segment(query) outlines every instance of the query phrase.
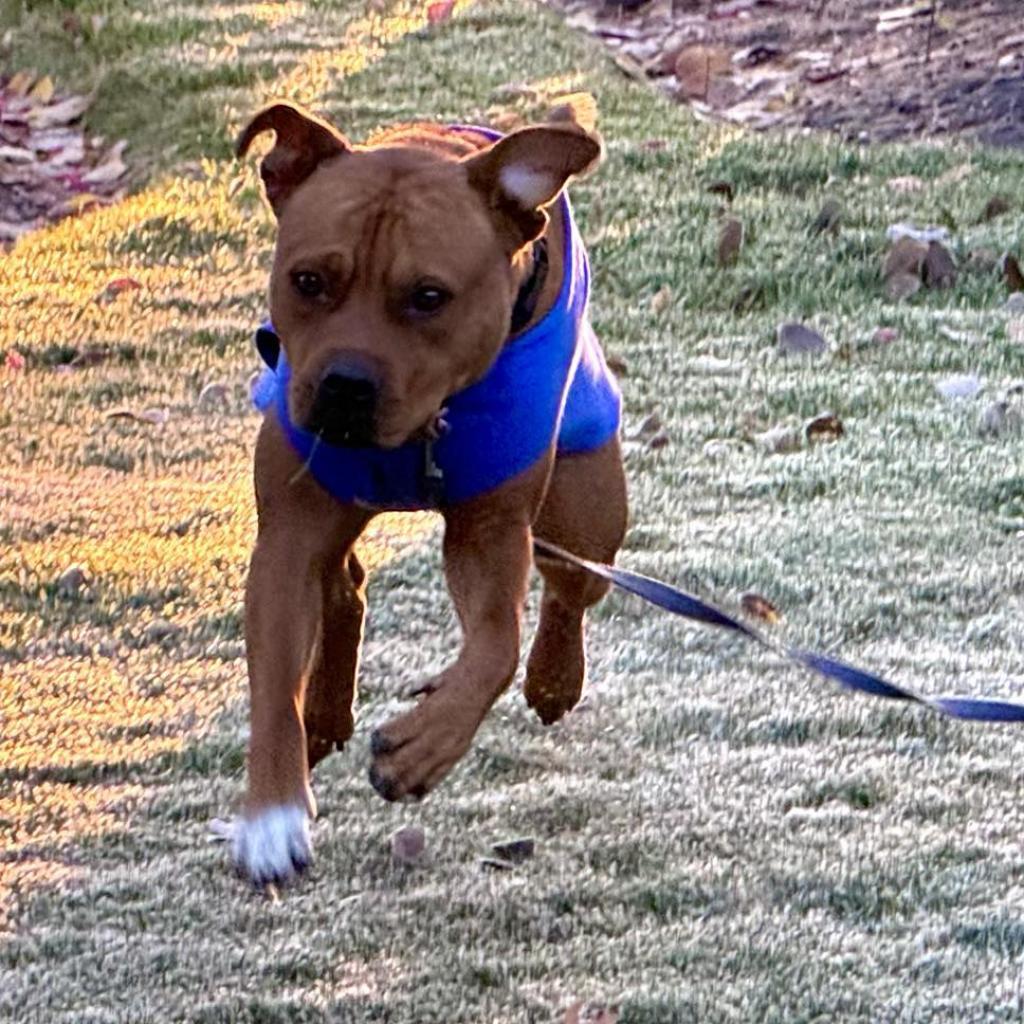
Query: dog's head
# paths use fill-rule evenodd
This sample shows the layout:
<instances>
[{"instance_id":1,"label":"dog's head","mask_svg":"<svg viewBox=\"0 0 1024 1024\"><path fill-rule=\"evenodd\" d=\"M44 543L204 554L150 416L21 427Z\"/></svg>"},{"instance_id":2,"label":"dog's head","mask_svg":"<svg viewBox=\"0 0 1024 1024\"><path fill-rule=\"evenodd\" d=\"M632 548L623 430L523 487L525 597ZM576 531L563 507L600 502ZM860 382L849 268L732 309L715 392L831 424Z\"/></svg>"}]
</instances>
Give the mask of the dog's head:
<instances>
[{"instance_id":1,"label":"dog's head","mask_svg":"<svg viewBox=\"0 0 1024 1024\"><path fill-rule=\"evenodd\" d=\"M273 129L276 143L260 164L266 193L279 224L270 291L270 311L293 373L288 405L293 421L333 444L397 446L418 435L433 422L446 397L480 379L494 360L508 334L512 306L522 277L522 251L546 229L546 211L570 177L589 169L600 156L600 141L573 122L524 128L492 144L452 144L438 130L436 146L394 132L374 146L354 146L330 125L288 104L276 104L261 111L242 132L236 148L241 157L260 133Z\"/></svg>"}]
</instances>

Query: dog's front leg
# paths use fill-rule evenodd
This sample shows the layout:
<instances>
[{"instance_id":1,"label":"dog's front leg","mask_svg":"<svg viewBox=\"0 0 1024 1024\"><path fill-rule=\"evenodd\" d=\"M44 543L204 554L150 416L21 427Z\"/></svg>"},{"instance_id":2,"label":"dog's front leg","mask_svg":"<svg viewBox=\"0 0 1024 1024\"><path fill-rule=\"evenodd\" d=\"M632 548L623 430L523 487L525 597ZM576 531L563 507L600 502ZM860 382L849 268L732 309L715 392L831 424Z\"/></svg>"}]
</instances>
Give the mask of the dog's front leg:
<instances>
[{"instance_id":1,"label":"dog's front leg","mask_svg":"<svg viewBox=\"0 0 1024 1024\"><path fill-rule=\"evenodd\" d=\"M259 526L245 593L246 644L251 700L247 791L243 814L236 824L233 851L236 867L256 884L286 881L310 862L309 820L315 815L315 803L310 786L303 709L306 687L321 650L325 628L323 582L327 565L345 560L369 516L365 512L335 502L307 476L282 437L274 419L266 419L257 448L256 483ZM349 638L357 645L358 631Z\"/></svg>"},{"instance_id":2,"label":"dog's front leg","mask_svg":"<svg viewBox=\"0 0 1024 1024\"><path fill-rule=\"evenodd\" d=\"M479 499L447 511L444 551L446 576L463 631L463 645L456 661L422 688L426 694L417 707L378 728L371 739L374 761L369 778L381 796L393 801L408 795L420 798L432 789L466 752L483 717L513 678L517 665L522 614L531 562L531 504L492 498L487 501Z\"/></svg>"}]
</instances>

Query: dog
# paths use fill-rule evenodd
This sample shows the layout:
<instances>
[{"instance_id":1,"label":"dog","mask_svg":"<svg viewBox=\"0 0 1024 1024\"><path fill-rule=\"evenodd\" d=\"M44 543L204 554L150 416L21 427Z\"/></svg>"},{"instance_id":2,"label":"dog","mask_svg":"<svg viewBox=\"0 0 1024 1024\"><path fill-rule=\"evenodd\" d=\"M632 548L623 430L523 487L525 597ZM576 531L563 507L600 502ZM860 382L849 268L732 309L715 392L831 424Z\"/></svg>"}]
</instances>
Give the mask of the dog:
<instances>
[{"instance_id":1,"label":"dog","mask_svg":"<svg viewBox=\"0 0 1024 1024\"><path fill-rule=\"evenodd\" d=\"M448 668L417 686L418 704L377 728L371 738L370 784L387 800L419 799L435 788L465 753L485 715L515 676L534 534L589 559L612 562L626 531L627 501L619 438L621 397L587 319L589 265L563 188L599 163L600 137L572 115L501 135L480 127L418 124L388 128L364 145L354 145L328 123L289 103L276 103L257 113L238 138L239 159L262 132L275 132L259 171L278 227L269 290L271 323L257 331L256 343L266 366L253 394L264 415L253 458L258 530L245 589L245 632L251 704L247 794L234 830L233 857L239 872L257 885L288 882L311 862L312 767L351 737L364 608L365 573L353 548L368 522L382 510L435 508L444 516L444 573L462 631L461 650ZM527 661L524 696L545 725L557 721L580 700L585 678L584 615L609 586L578 568L537 558L544 582L538 629Z\"/></svg>"}]
</instances>

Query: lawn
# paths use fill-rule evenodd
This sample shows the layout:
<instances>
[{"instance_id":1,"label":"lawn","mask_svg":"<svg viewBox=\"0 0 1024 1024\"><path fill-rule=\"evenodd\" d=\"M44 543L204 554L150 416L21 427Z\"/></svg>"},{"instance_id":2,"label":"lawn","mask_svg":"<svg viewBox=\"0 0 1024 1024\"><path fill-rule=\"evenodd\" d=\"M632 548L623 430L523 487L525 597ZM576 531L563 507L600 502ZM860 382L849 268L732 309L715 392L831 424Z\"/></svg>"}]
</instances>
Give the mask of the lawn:
<instances>
[{"instance_id":1,"label":"lawn","mask_svg":"<svg viewBox=\"0 0 1024 1024\"><path fill-rule=\"evenodd\" d=\"M1007 312L1005 284L976 254L1022 248L1021 154L953 145L858 147L815 136L759 136L701 122L631 78L547 11L520 0L463 2L452 19L424 28L424 3L315 0L263 3L95 1L7 6L3 60L96 93L90 130L129 139L139 185L129 199L27 236L0 259L5 315L0 322L0 1018L21 1022L394 1022L398 1024L559 1021L575 1001L619 1006L620 1022L1017 1021L1024 1015L1024 736L1019 727L964 725L915 708L852 697L742 642L612 595L591 619L591 686L583 708L545 730L512 687L455 773L423 805L386 805L366 782L370 728L405 705L403 693L453 655L458 635L439 570L437 521L428 516L383 519L366 544L373 575L356 739L316 770L318 860L306 880L275 903L251 892L230 873L226 848L207 839L208 820L230 814L242 790L247 710L240 599L254 527L249 458L258 422L247 397L274 231L253 171L230 160L230 140L245 116L272 95L306 101L356 139L396 118L511 123L574 89L596 94L608 159L572 196L596 272L592 316L609 352L623 362L627 435L657 412L664 442L628 441L632 523L621 564L679 583L735 612L746 590L765 595L784 615L772 632L865 666L922 691L1024 698L1024 440L978 434L981 410L1024 380L1024 314ZM955 288L890 301L879 274L894 221L948 225L961 270ZM772 454L754 436L829 411L845 424L839 441ZM715 262L724 197L708 185L729 182L746 240L734 267ZM804 320L830 343L819 358L780 358L774 329L787 319ZM426 828L427 856L413 868L392 865L389 836L405 823ZM511 872L481 865L496 840L533 836L537 855ZM106 19L77 42L60 24L68 5ZM937 382L975 373L984 387L973 399L942 398ZM808 231L828 196L845 211L838 233ZM1007 215L979 221L986 199L1003 192L1017 202ZM127 276L142 286L111 295L105 286ZM61 369L77 351L91 353L84 368ZM60 578L74 564L86 575L80 587Z\"/></svg>"}]
</instances>

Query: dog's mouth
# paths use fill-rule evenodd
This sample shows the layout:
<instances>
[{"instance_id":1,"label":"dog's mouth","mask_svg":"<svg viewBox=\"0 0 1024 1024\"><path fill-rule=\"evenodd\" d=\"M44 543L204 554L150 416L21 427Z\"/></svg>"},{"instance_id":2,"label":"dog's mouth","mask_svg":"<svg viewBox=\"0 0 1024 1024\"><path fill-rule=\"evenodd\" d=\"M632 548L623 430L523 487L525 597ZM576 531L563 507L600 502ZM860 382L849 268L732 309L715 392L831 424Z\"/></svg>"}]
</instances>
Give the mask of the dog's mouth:
<instances>
[{"instance_id":1,"label":"dog's mouth","mask_svg":"<svg viewBox=\"0 0 1024 1024\"><path fill-rule=\"evenodd\" d=\"M319 412L309 417L305 429L317 436L320 442L331 446L350 448L374 448L384 450L394 449L408 443L430 443L438 440L448 432L447 408L442 407L429 415L419 426L410 431L379 431L373 420L345 413L337 414L326 414Z\"/></svg>"}]
</instances>

